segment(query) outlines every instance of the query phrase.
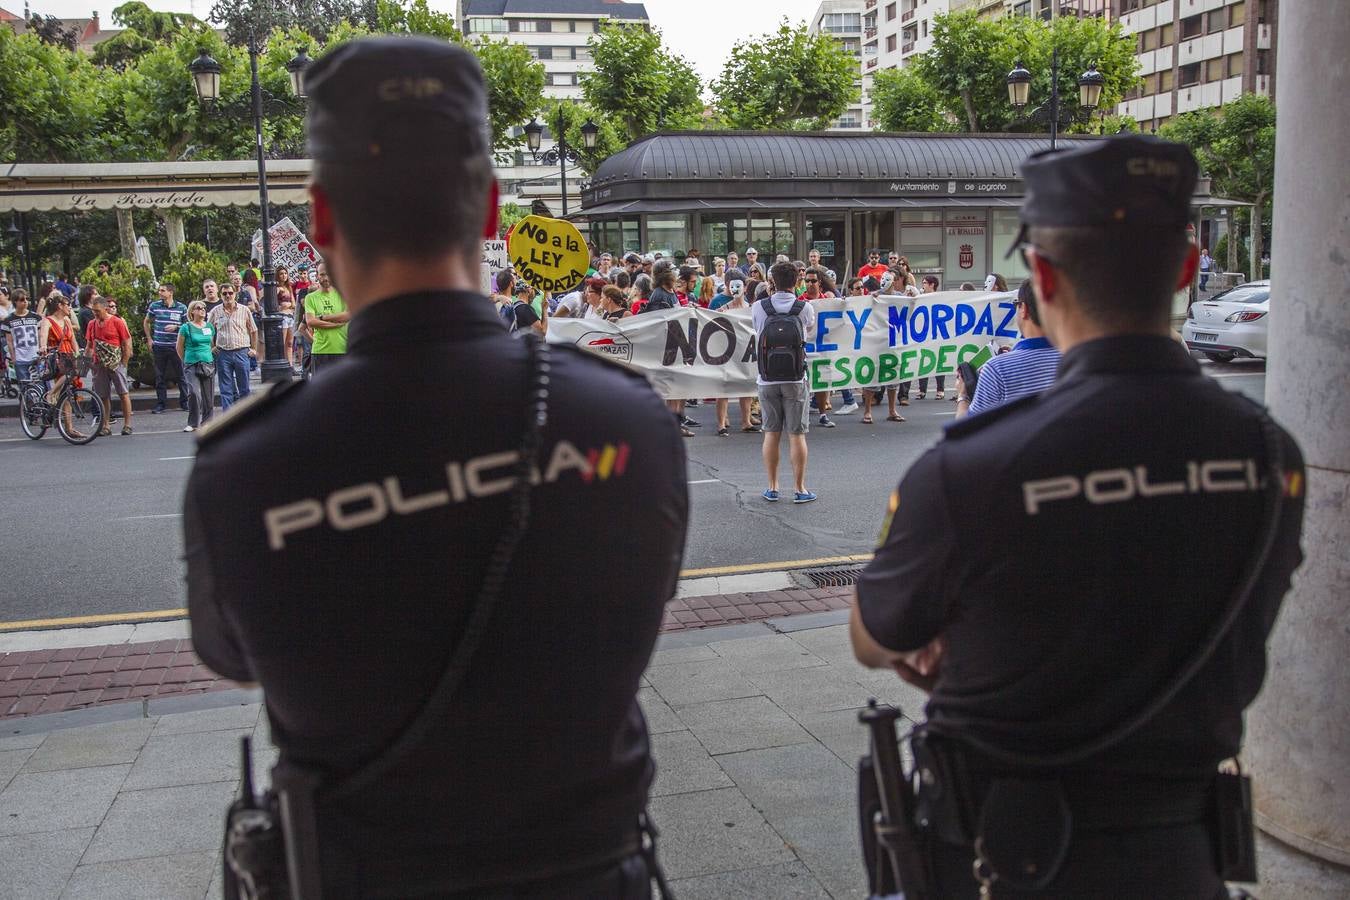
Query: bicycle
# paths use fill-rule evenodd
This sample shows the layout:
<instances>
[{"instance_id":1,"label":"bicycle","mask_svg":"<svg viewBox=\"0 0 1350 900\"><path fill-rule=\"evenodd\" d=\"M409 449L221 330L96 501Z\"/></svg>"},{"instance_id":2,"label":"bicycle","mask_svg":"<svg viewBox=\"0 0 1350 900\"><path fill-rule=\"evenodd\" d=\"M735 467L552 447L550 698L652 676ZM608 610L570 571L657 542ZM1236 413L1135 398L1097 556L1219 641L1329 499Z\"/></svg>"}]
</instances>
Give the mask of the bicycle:
<instances>
[{"instance_id":1,"label":"bicycle","mask_svg":"<svg viewBox=\"0 0 1350 900\"><path fill-rule=\"evenodd\" d=\"M74 445L85 445L97 438L105 423L105 410L101 399L88 389L74 386L76 379L88 375L92 367L92 359L86 355L50 353L35 362L28 380L22 383L20 395L20 424L26 436L34 440L41 439L54 424L63 439ZM48 402L45 380L63 376L67 377L54 402Z\"/></svg>"}]
</instances>

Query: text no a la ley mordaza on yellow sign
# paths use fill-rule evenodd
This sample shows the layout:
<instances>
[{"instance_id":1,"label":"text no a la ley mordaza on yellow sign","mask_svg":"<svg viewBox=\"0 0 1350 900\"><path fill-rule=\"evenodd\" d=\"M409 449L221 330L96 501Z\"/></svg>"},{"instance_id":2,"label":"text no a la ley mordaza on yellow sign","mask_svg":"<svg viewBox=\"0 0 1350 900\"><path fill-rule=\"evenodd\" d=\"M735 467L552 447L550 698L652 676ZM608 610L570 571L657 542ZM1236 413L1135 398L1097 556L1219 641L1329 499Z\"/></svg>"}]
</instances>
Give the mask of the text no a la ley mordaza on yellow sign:
<instances>
[{"instance_id":1,"label":"text no a la ley mordaza on yellow sign","mask_svg":"<svg viewBox=\"0 0 1350 900\"><path fill-rule=\"evenodd\" d=\"M581 281L589 267L589 252L581 233L571 222L534 215L528 215L517 223L508 240L508 253L511 265L517 275L539 290L555 293L573 290Z\"/></svg>"}]
</instances>

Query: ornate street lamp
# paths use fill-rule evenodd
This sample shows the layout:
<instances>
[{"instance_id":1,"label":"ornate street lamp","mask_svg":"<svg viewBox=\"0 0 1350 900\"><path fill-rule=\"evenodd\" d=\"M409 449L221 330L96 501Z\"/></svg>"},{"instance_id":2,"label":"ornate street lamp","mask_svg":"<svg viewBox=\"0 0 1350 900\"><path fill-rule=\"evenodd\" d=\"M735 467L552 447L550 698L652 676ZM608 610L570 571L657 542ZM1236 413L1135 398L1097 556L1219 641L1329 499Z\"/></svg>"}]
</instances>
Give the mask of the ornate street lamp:
<instances>
[{"instance_id":1,"label":"ornate street lamp","mask_svg":"<svg viewBox=\"0 0 1350 900\"><path fill-rule=\"evenodd\" d=\"M206 103L212 103L218 100L221 70L219 63L210 56L206 48L200 48L198 57L188 66L194 80L194 85L199 101Z\"/></svg>"},{"instance_id":2,"label":"ornate street lamp","mask_svg":"<svg viewBox=\"0 0 1350 900\"><path fill-rule=\"evenodd\" d=\"M304 74L313 61L308 57L306 48L300 47L296 55L285 65L290 77L292 93L299 99L303 100L307 98L307 93L304 81Z\"/></svg>"},{"instance_id":3,"label":"ornate street lamp","mask_svg":"<svg viewBox=\"0 0 1350 900\"><path fill-rule=\"evenodd\" d=\"M211 115L223 117L252 116L255 134L263 260L263 323L264 353L261 365L263 381L291 380L293 372L285 357L281 316L277 312L276 287L270 236L270 214L262 132L264 115L294 114L298 108L291 99L272 96L263 90L259 79L258 62L261 50L256 37L250 33L247 47L250 59L251 89L248 101L225 104L219 103L221 66L203 47L189 68L198 98ZM304 74L311 62L304 48L300 48L298 54L286 64L292 93L301 101L305 98Z\"/></svg>"},{"instance_id":4,"label":"ornate street lamp","mask_svg":"<svg viewBox=\"0 0 1350 900\"><path fill-rule=\"evenodd\" d=\"M1063 112L1059 92L1059 71L1058 50L1056 46L1052 51L1051 96L1047 102L1024 116L1022 120L1042 122L1049 125L1051 137L1051 149L1057 149L1057 136L1061 126ZM1089 115L1099 104L1105 79L1092 64L1078 79L1080 112ZM1020 111L1028 105L1032 75L1019 60L1006 78L1010 104Z\"/></svg>"},{"instance_id":5,"label":"ornate street lamp","mask_svg":"<svg viewBox=\"0 0 1350 900\"><path fill-rule=\"evenodd\" d=\"M565 132L566 124L562 105L559 104L555 133L557 141L555 146L541 154L539 150L542 143L543 126L534 118L524 128L528 147L534 159L547 165L558 164L560 171L562 209L562 216L566 217L568 213L568 195L566 177L566 163L579 163L583 156L567 143ZM593 150L596 145L600 128L589 118L580 129L585 150Z\"/></svg>"}]
</instances>

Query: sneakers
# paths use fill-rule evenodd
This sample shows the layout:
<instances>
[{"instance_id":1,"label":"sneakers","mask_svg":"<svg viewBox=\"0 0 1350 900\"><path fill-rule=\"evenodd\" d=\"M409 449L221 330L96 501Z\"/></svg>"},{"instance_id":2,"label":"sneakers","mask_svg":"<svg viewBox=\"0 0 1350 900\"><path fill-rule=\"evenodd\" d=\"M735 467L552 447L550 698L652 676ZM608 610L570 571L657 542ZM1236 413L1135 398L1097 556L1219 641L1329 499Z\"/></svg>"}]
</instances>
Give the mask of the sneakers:
<instances>
[{"instance_id":1,"label":"sneakers","mask_svg":"<svg viewBox=\"0 0 1350 900\"><path fill-rule=\"evenodd\" d=\"M762 498L767 501L776 502L780 499L780 495L779 491L770 489L764 491L762 494Z\"/></svg>"},{"instance_id":2,"label":"sneakers","mask_svg":"<svg viewBox=\"0 0 1350 900\"><path fill-rule=\"evenodd\" d=\"M814 492L808 491L803 492L794 492L794 504L802 504L811 502L817 500L817 496Z\"/></svg>"},{"instance_id":3,"label":"sneakers","mask_svg":"<svg viewBox=\"0 0 1350 900\"><path fill-rule=\"evenodd\" d=\"M694 420L686 416L682 418L681 423L685 428L701 427L702 423Z\"/></svg>"},{"instance_id":4,"label":"sneakers","mask_svg":"<svg viewBox=\"0 0 1350 900\"><path fill-rule=\"evenodd\" d=\"M847 403L837 410L835 412L836 415L848 415L856 412L859 408L858 403Z\"/></svg>"},{"instance_id":5,"label":"sneakers","mask_svg":"<svg viewBox=\"0 0 1350 900\"><path fill-rule=\"evenodd\" d=\"M831 421L827 415L823 414L819 418L818 423L820 427L827 428L832 428L836 427L835 423Z\"/></svg>"},{"instance_id":6,"label":"sneakers","mask_svg":"<svg viewBox=\"0 0 1350 900\"><path fill-rule=\"evenodd\" d=\"M194 426L188 425L181 430L186 433L190 433L195 430Z\"/></svg>"},{"instance_id":7,"label":"sneakers","mask_svg":"<svg viewBox=\"0 0 1350 900\"><path fill-rule=\"evenodd\" d=\"M162 405L156 405L151 411L152 414L156 415L164 413L166 411L166 407Z\"/></svg>"}]
</instances>

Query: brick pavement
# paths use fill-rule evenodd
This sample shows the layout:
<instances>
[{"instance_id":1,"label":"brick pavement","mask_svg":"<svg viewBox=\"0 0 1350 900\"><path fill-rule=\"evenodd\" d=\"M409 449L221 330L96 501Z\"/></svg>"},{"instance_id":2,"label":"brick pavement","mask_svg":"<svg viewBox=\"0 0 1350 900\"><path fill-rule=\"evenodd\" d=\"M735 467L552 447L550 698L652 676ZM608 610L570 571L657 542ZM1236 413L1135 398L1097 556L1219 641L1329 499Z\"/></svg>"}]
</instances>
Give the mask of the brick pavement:
<instances>
[{"instance_id":1,"label":"brick pavement","mask_svg":"<svg viewBox=\"0 0 1350 900\"><path fill-rule=\"evenodd\" d=\"M230 689L238 685L213 673L196 658L188 639L50 650L20 651L0 654L0 719L21 717L79 709L101 704ZM667 633L849 608L852 587L815 589L791 588L782 590L682 598L668 602L660 631Z\"/></svg>"}]
</instances>

